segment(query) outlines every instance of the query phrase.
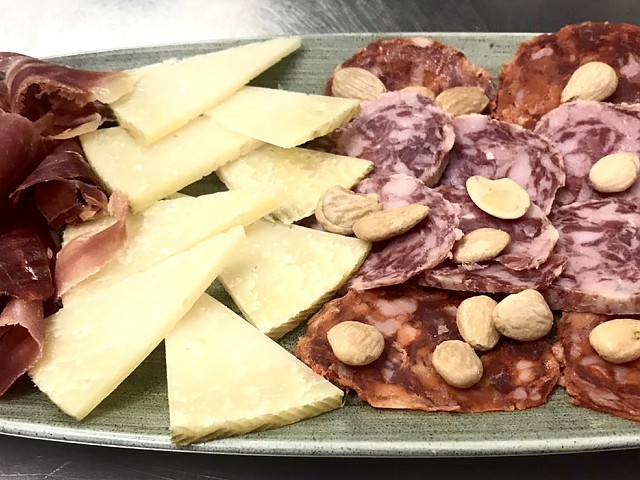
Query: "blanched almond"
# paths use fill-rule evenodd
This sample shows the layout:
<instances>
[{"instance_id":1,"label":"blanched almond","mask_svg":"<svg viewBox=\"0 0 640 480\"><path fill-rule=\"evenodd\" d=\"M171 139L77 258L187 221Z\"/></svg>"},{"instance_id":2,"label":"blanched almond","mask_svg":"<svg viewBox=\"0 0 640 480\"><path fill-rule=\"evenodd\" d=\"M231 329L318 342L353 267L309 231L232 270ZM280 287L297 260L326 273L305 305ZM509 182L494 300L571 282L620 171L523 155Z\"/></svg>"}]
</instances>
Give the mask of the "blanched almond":
<instances>
[{"instance_id":1,"label":"blanched almond","mask_svg":"<svg viewBox=\"0 0 640 480\"><path fill-rule=\"evenodd\" d=\"M484 295L479 295L462 300L456 312L456 322L460 333L464 340L477 350L484 351L492 349L497 343L501 335L495 328L492 323L492 313L497 304L496 300Z\"/></svg>"},{"instance_id":2,"label":"blanched almond","mask_svg":"<svg viewBox=\"0 0 640 480\"><path fill-rule=\"evenodd\" d=\"M561 94L561 103L577 100L589 100L600 101L604 100L613 94L617 88L618 84L618 77L615 70L607 64L602 62L588 62L576 69L567 83Z\"/></svg>"},{"instance_id":3,"label":"blanched almond","mask_svg":"<svg viewBox=\"0 0 640 480\"><path fill-rule=\"evenodd\" d=\"M371 100L386 92L386 88L382 81L375 75L367 70L360 68L347 67L338 69L334 74L331 89L333 96L363 100Z\"/></svg>"},{"instance_id":4,"label":"blanched almond","mask_svg":"<svg viewBox=\"0 0 640 480\"><path fill-rule=\"evenodd\" d=\"M477 175L467 179L466 184L467 191L471 199L477 207L492 216L503 219L516 219L522 217L528 210L531 204L529 194L520 186L512 180L508 178L504 178L493 180Z\"/></svg>"},{"instance_id":5,"label":"blanched almond","mask_svg":"<svg viewBox=\"0 0 640 480\"><path fill-rule=\"evenodd\" d=\"M480 113L486 108L489 103L489 99L482 88L478 87L455 87L444 90L436 96L435 103L443 110L455 116L474 113Z\"/></svg>"},{"instance_id":6,"label":"blanched almond","mask_svg":"<svg viewBox=\"0 0 640 480\"><path fill-rule=\"evenodd\" d=\"M626 152L618 152L603 157L596 162L591 168L589 174L589 180L595 190L604 193L616 193L625 191L633 185L637 180L640 169L640 159L637 154Z\"/></svg>"},{"instance_id":7,"label":"blanched almond","mask_svg":"<svg viewBox=\"0 0 640 480\"><path fill-rule=\"evenodd\" d=\"M492 228L480 228L465 234L454 246L452 253L454 262L459 263L474 263L486 261L494 258L498 255L509 245L511 238L509 234L501 230Z\"/></svg>"},{"instance_id":8,"label":"blanched almond","mask_svg":"<svg viewBox=\"0 0 640 480\"><path fill-rule=\"evenodd\" d=\"M539 339L548 334L553 325L553 314L543 296L534 289L527 289L518 293L509 295L499 302L492 312L492 324L503 336L522 341L531 341Z\"/></svg>"},{"instance_id":9,"label":"blanched almond","mask_svg":"<svg viewBox=\"0 0 640 480\"><path fill-rule=\"evenodd\" d=\"M375 242L385 240L401 234L409 230L426 218L429 212L429 207L421 204L410 204L405 206L372 213L365 216L356 221L353 225L353 232L359 239L371 242Z\"/></svg>"},{"instance_id":10,"label":"blanched almond","mask_svg":"<svg viewBox=\"0 0 640 480\"><path fill-rule=\"evenodd\" d=\"M624 363L636 360L640 358L640 320L630 319L615 319L601 323L590 332L589 339L591 345L602 358L611 363Z\"/></svg>"},{"instance_id":11,"label":"blanched almond","mask_svg":"<svg viewBox=\"0 0 640 480\"><path fill-rule=\"evenodd\" d=\"M321 226L327 231L344 235L349 235L353 233L353 225L355 221L373 212L382 210L382 206L378 200L376 194L366 194L368 195L357 194L345 188L336 186L326 190L318 202L315 212L316 219Z\"/></svg>"},{"instance_id":12,"label":"blanched almond","mask_svg":"<svg viewBox=\"0 0 640 480\"><path fill-rule=\"evenodd\" d=\"M362 366L371 363L380 357L384 349L384 338L380 331L371 325L355 321L344 321L333 326L327 333L327 339L336 358L347 365L356 366Z\"/></svg>"},{"instance_id":13,"label":"blanched almond","mask_svg":"<svg viewBox=\"0 0 640 480\"><path fill-rule=\"evenodd\" d=\"M399 90L405 92L413 92L424 96L428 98L432 101L434 101L436 97L435 93L430 89L426 87L422 86L409 86Z\"/></svg>"},{"instance_id":14,"label":"blanched almond","mask_svg":"<svg viewBox=\"0 0 640 480\"><path fill-rule=\"evenodd\" d=\"M450 385L459 388L468 388L474 385L482 378L483 372L483 366L481 360L470 345L459 340L448 340L438 344L432 355L432 364L437 373Z\"/></svg>"}]
</instances>

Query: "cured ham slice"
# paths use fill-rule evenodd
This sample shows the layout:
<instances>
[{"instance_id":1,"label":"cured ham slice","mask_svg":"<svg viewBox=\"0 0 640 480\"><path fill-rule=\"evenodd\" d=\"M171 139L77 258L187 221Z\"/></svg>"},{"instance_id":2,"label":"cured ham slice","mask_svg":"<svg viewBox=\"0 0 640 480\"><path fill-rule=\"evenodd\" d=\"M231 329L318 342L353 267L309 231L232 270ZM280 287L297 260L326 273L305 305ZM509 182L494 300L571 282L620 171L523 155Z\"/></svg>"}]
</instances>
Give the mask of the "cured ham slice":
<instances>
[{"instance_id":1,"label":"cured ham slice","mask_svg":"<svg viewBox=\"0 0 640 480\"><path fill-rule=\"evenodd\" d=\"M0 57L0 70L4 75L4 82L8 95L9 110L33 121L38 121L43 135L65 138L87 131L87 123L95 131L108 113L108 109L103 106L115 101L133 89L138 77L128 72L79 70L47 62L27 56L10 52L1 52Z\"/></svg>"},{"instance_id":2,"label":"cured ham slice","mask_svg":"<svg viewBox=\"0 0 640 480\"><path fill-rule=\"evenodd\" d=\"M610 363L601 358L591 346L589 340L589 334L599 324L612 318L601 315L586 313L569 313L564 314L560 320L553 352L561 363L563 373L559 383L566 388L574 404L631 420L640 421L640 360L619 364Z\"/></svg>"},{"instance_id":3,"label":"cured ham slice","mask_svg":"<svg viewBox=\"0 0 640 480\"><path fill-rule=\"evenodd\" d=\"M640 101L640 26L624 24L584 22L579 24L565 26L556 33L541 35L521 44L510 62L505 63L499 75L500 85L498 90L497 107L494 114L498 119L532 128L542 116L560 105L561 93L574 71L582 64L595 61L606 63L614 68L618 76L618 88L606 101L613 103L636 103Z\"/></svg>"},{"instance_id":4,"label":"cured ham slice","mask_svg":"<svg viewBox=\"0 0 640 480\"><path fill-rule=\"evenodd\" d=\"M523 410L543 404L559 379L559 365L551 351L551 345L544 339L532 342L519 343L501 340L493 350L480 354L484 370L483 378L471 388L459 389L448 385L436 372L431 362L431 355L438 344L446 340L461 339L455 320L457 306L463 298L439 291L427 291L404 286L359 292L349 292L345 297L331 301L310 320L305 335L300 338L294 353L315 371L342 388L356 392L360 399L378 408L411 409L430 411L475 412ZM336 359L327 340L327 331L336 324L349 320L372 324L384 335L385 347L381 357L369 365L357 367L347 366Z\"/></svg>"},{"instance_id":5,"label":"cured ham slice","mask_svg":"<svg viewBox=\"0 0 640 480\"><path fill-rule=\"evenodd\" d=\"M610 198L621 198L640 202L640 181L624 192L603 194L593 189L588 179L590 168L602 157L613 153L622 152L640 153L640 111L635 107L618 105L589 101L578 101L561 105L540 119L534 130L554 143L563 156L566 170L566 185L558 191L556 204L560 206L577 201Z\"/></svg>"},{"instance_id":6,"label":"cured ham slice","mask_svg":"<svg viewBox=\"0 0 640 480\"><path fill-rule=\"evenodd\" d=\"M454 243L462 234L457 230L459 207L444 199L442 195L427 187L419 180L413 177L399 174L386 177L378 177L366 179L358 184L355 189L358 193L376 193L384 208L389 209L416 203L427 205L430 209L428 216L421 222L406 233L382 242L373 243L371 252L361 267L348 283L346 288L361 290L402 283L423 270L434 267L440 263L449 255Z\"/></svg>"},{"instance_id":7,"label":"cured ham slice","mask_svg":"<svg viewBox=\"0 0 640 480\"><path fill-rule=\"evenodd\" d=\"M454 117L454 125L456 141L448 156L448 165L440 181L441 185L465 185L466 180L473 175L481 175L490 179L509 178L522 187L528 192L533 203L540 207L545 214L549 214L557 191L565 182L565 175L563 159L558 151L549 141L537 134L518 126L491 119L485 115L471 114Z\"/></svg>"},{"instance_id":8,"label":"cured ham slice","mask_svg":"<svg viewBox=\"0 0 640 480\"><path fill-rule=\"evenodd\" d=\"M558 209L551 218L560 235L556 250L558 254L568 256L568 261L563 272L543 294L552 309L559 310L611 314L629 314L640 313L640 290L638 282L638 276L640 253L640 205L626 200L610 199L577 202Z\"/></svg>"}]
</instances>

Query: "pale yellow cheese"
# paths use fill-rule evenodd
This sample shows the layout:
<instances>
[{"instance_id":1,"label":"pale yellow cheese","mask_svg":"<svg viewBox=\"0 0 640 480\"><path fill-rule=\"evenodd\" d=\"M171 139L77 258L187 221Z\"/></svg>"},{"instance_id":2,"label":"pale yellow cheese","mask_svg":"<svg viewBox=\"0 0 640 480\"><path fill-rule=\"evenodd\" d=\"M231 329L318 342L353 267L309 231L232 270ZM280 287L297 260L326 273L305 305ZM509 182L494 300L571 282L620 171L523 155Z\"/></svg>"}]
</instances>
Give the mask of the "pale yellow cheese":
<instances>
[{"instance_id":1,"label":"pale yellow cheese","mask_svg":"<svg viewBox=\"0 0 640 480\"><path fill-rule=\"evenodd\" d=\"M284 148L294 147L331 132L354 117L359 111L359 100L319 95L311 95L295 92L257 87L245 87L213 109L206 113L228 129L259 140Z\"/></svg>"},{"instance_id":2,"label":"pale yellow cheese","mask_svg":"<svg viewBox=\"0 0 640 480\"><path fill-rule=\"evenodd\" d=\"M275 342L216 300L205 294L201 298L165 339L169 409L172 441L179 444L186 444L287 425L341 407L343 392L317 374Z\"/></svg>"},{"instance_id":3,"label":"pale yellow cheese","mask_svg":"<svg viewBox=\"0 0 640 480\"><path fill-rule=\"evenodd\" d=\"M370 244L358 239L302 227L264 220L260 220L246 228L247 239L238 249L220 274L220 280L246 318L260 330L272 338L277 339L294 328L323 302L333 295L359 267L366 257L370 249Z\"/></svg>"},{"instance_id":4,"label":"pale yellow cheese","mask_svg":"<svg viewBox=\"0 0 640 480\"><path fill-rule=\"evenodd\" d=\"M284 223L291 223L307 217L313 213L319 199L326 190L337 185L350 188L367 175L373 168L373 163L367 160L342 156L300 148L284 149L270 145L266 145L218 169L217 174L229 189L244 188L254 188L259 189L276 186L287 192L286 202L270 216Z\"/></svg>"},{"instance_id":5,"label":"pale yellow cheese","mask_svg":"<svg viewBox=\"0 0 640 480\"><path fill-rule=\"evenodd\" d=\"M63 298L65 306L78 296L82 297L84 291L114 284L126 277L149 268L171 256L181 252L214 235L225 231L234 226L250 224L267 214L282 203L283 196L280 192L265 188L258 191L246 189L223 192L195 197L185 196L181 198L160 201L148 209L127 218L127 239L124 247L117 257L97 273L72 288ZM65 244L80 234L101 230L113 222L113 218L108 217L66 228L64 235Z\"/></svg>"},{"instance_id":6,"label":"pale yellow cheese","mask_svg":"<svg viewBox=\"0 0 640 480\"><path fill-rule=\"evenodd\" d=\"M172 135L148 147L141 145L123 129L119 127L98 130L81 136L80 139L88 160L92 167L111 191L119 190L127 194L132 211L140 211L150 206L156 201L166 197L209 174L226 163L248 153L262 144L257 140L226 130L207 117L199 117Z\"/></svg>"},{"instance_id":7,"label":"pale yellow cheese","mask_svg":"<svg viewBox=\"0 0 640 480\"><path fill-rule=\"evenodd\" d=\"M30 372L33 381L61 410L79 420L85 417L101 402L142 362L195 303L218 274L227 258L244 237L243 227L235 227L229 231L213 237L140 273L128 277L112 285L89 291L71 306L66 306L45 321L45 341L42 357Z\"/></svg>"},{"instance_id":8,"label":"pale yellow cheese","mask_svg":"<svg viewBox=\"0 0 640 480\"><path fill-rule=\"evenodd\" d=\"M190 57L176 62L159 64L143 70L144 74L132 92L111 105L120 124L126 128L141 142L148 145L162 138L181 127L205 111L231 95L255 77L300 47L300 37L290 37L258 42L207 54Z\"/></svg>"}]
</instances>

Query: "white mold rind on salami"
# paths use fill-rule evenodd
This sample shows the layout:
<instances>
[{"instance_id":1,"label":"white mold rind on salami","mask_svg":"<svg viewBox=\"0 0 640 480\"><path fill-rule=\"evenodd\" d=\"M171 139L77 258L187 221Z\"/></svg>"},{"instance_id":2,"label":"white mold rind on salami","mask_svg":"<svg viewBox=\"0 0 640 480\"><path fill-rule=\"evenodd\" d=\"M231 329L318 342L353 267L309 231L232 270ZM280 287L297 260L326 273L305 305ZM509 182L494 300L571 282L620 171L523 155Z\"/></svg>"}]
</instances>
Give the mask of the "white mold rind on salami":
<instances>
[{"instance_id":1,"label":"white mold rind on salami","mask_svg":"<svg viewBox=\"0 0 640 480\"><path fill-rule=\"evenodd\" d=\"M421 181L409 176L400 174L387 177L376 177L364 180L355 188L358 193L376 193L385 209L395 208L414 203L427 205L430 210L426 218L406 233L382 242L374 243L371 252L360 269L347 284L347 289L364 290L383 286L400 284L424 270L435 267L449 256L454 244L463 235L458 228L459 206L446 200L442 195L424 185Z\"/></svg>"},{"instance_id":2,"label":"white mold rind on salami","mask_svg":"<svg viewBox=\"0 0 640 480\"><path fill-rule=\"evenodd\" d=\"M436 185L446 166L446 155L452 147L455 139L452 116L438 108L431 100L414 92L391 92L382 95L374 100L362 103L359 115L348 124L329 136L330 140L323 142L322 148L327 149L327 144L333 153L371 160L375 167L371 176L384 176L394 174L406 174L420 179L428 186Z\"/></svg>"},{"instance_id":3,"label":"white mold rind on salami","mask_svg":"<svg viewBox=\"0 0 640 480\"><path fill-rule=\"evenodd\" d=\"M608 199L573 203L555 211L551 219L561 235L555 251L569 258L563 272L543 294L552 309L607 314L631 314L640 313L640 282L639 278L640 244L640 206L627 200Z\"/></svg>"},{"instance_id":4,"label":"white mold rind on salami","mask_svg":"<svg viewBox=\"0 0 640 480\"><path fill-rule=\"evenodd\" d=\"M601 158L612 153L621 152L640 153L640 111L637 106L619 105L590 101L577 101L561 105L542 117L534 130L554 143L563 156L566 174L566 185L557 192L556 206L566 205L574 202L615 197L640 201L640 182L636 182L632 187L621 193L598 193L589 182L588 177L591 167Z\"/></svg>"},{"instance_id":5,"label":"white mold rind on salami","mask_svg":"<svg viewBox=\"0 0 640 480\"><path fill-rule=\"evenodd\" d=\"M558 189L565 184L564 162L559 152L549 141L539 135L519 126L491 119L485 115L471 114L454 117L456 141L448 156L448 165L441 179L441 185L464 185L466 180L473 175L481 175L490 179L509 178L525 189L534 203L540 207L546 215L550 212Z\"/></svg>"}]
</instances>

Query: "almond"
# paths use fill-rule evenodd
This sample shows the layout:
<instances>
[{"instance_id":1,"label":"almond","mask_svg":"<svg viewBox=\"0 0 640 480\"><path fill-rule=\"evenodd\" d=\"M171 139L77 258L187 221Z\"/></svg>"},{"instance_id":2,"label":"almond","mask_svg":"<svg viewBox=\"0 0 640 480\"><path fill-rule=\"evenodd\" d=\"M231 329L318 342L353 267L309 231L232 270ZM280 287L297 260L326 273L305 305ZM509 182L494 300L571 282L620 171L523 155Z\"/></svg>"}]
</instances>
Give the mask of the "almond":
<instances>
[{"instance_id":1,"label":"almond","mask_svg":"<svg viewBox=\"0 0 640 480\"><path fill-rule=\"evenodd\" d=\"M615 70L606 63L598 62L588 62L576 69L565 86L561 94L561 103L577 100L589 100L600 101L604 100L613 94L617 88L618 84L618 77Z\"/></svg>"},{"instance_id":2,"label":"almond","mask_svg":"<svg viewBox=\"0 0 640 480\"><path fill-rule=\"evenodd\" d=\"M436 346L431 358L433 367L446 383L457 388L468 388L474 385L482 378L483 372L483 364L478 356L470 345L459 340L447 340Z\"/></svg>"},{"instance_id":3,"label":"almond","mask_svg":"<svg viewBox=\"0 0 640 480\"><path fill-rule=\"evenodd\" d=\"M616 319L604 322L595 327L589 334L589 340L591 345L602 358L611 363L624 363L636 360L640 358L640 320L632 319Z\"/></svg>"},{"instance_id":4,"label":"almond","mask_svg":"<svg viewBox=\"0 0 640 480\"><path fill-rule=\"evenodd\" d=\"M338 69L334 74L331 90L333 96L363 100L371 100L386 92L386 87L377 76L365 69L348 67Z\"/></svg>"},{"instance_id":5,"label":"almond","mask_svg":"<svg viewBox=\"0 0 640 480\"><path fill-rule=\"evenodd\" d=\"M501 230L492 228L480 228L466 234L456 243L452 252L454 262L459 263L477 263L493 259L498 255L509 245L511 238L509 234Z\"/></svg>"},{"instance_id":6,"label":"almond","mask_svg":"<svg viewBox=\"0 0 640 480\"><path fill-rule=\"evenodd\" d=\"M426 218L429 212L429 207L421 204L410 204L405 206L372 213L365 216L356 221L353 225L353 231L359 239L371 242L375 242L385 240L401 234L411 229L421 221Z\"/></svg>"},{"instance_id":7,"label":"almond","mask_svg":"<svg viewBox=\"0 0 640 480\"><path fill-rule=\"evenodd\" d=\"M480 113L486 108L489 103L489 99L482 88L478 87L455 87L442 91L435 99L435 103L443 110L455 116L474 113Z\"/></svg>"},{"instance_id":8,"label":"almond","mask_svg":"<svg viewBox=\"0 0 640 480\"><path fill-rule=\"evenodd\" d=\"M525 215L529 208L531 203L529 195L524 189L511 179L507 178L492 180L482 176L476 175L467 179L466 184L467 191L471 199L475 205L486 213L495 217L503 219L515 219L520 218Z\"/></svg>"},{"instance_id":9,"label":"almond","mask_svg":"<svg viewBox=\"0 0 640 480\"><path fill-rule=\"evenodd\" d=\"M435 93L430 89L426 87L422 86L407 86L399 91L406 92L412 92L417 94L422 95L428 98L432 101L434 101L436 97Z\"/></svg>"},{"instance_id":10,"label":"almond","mask_svg":"<svg viewBox=\"0 0 640 480\"><path fill-rule=\"evenodd\" d=\"M640 158L635 153L619 152L602 157L591 168L589 174L589 180L595 190L604 193L616 193L625 191L633 185L637 180L640 169Z\"/></svg>"},{"instance_id":11,"label":"almond","mask_svg":"<svg viewBox=\"0 0 640 480\"><path fill-rule=\"evenodd\" d=\"M355 321L344 321L333 326L327 333L327 339L336 358L346 365L355 366L363 366L373 362L380 357L384 349L384 337L378 329L371 325Z\"/></svg>"},{"instance_id":12,"label":"almond","mask_svg":"<svg viewBox=\"0 0 640 480\"><path fill-rule=\"evenodd\" d=\"M339 186L336 186L326 190L318 202L315 212L316 219L321 226L327 231L344 235L349 235L353 233L353 225L359 219L369 214L382 210L382 206L379 201L376 194L358 194Z\"/></svg>"}]
</instances>

